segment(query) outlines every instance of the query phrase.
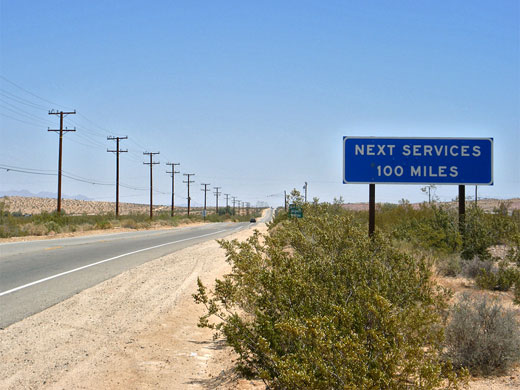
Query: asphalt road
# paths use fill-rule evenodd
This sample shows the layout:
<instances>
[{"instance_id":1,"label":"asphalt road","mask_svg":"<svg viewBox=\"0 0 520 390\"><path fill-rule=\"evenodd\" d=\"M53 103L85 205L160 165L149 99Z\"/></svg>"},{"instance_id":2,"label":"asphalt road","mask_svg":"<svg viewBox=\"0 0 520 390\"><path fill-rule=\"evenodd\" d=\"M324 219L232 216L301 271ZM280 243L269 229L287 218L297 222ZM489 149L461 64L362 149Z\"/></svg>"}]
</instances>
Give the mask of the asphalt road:
<instances>
[{"instance_id":1,"label":"asphalt road","mask_svg":"<svg viewBox=\"0 0 520 390\"><path fill-rule=\"evenodd\" d=\"M165 230L145 231L89 236L72 238L43 240L0 244L0 328L4 328L26 317L41 311L72 296L83 290L146 262L198 243L223 237L239 230L249 227L251 223L213 223L199 226ZM271 211L263 218L267 220L271 218Z\"/></svg>"}]
</instances>

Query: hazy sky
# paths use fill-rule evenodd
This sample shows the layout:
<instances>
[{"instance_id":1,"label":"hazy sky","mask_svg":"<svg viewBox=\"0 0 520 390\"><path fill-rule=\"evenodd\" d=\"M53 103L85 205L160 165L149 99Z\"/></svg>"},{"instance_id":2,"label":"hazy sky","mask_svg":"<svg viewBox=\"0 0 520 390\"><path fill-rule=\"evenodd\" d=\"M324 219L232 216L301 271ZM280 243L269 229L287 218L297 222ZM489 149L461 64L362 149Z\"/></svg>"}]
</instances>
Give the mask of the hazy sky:
<instances>
[{"instance_id":1,"label":"hazy sky","mask_svg":"<svg viewBox=\"0 0 520 390\"><path fill-rule=\"evenodd\" d=\"M341 196L349 202L368 201L368 185L342 185L343 136L442 137L494 137L494 186L479 187L480 196L506 198L520 196L520 4L517 0L463 1L143 1L123 0L115 1L1 0L0 155L0 191L21 190L57 192L58 135L46 130L59 128L58 117L47 115L50 109L78 111L65 119L65 125L78 131L64 135L63 164L63 194L81 194L100 200L114 200L115 156L105 150L116 147L107 135L129 136L120 145L130 151L121 155L121 201L148 203L149 170L143 151L160 151L154 171L155 203L169 204L171 185L165 162L179 162L181 174L176 176L176 203L185 203L186 191L182 173L195 173L192 195L195 206L203 203L202 182L221 187L223 192L248 202L266 201L275 206L283 203L283 190L300 189L307 180L310 196L326 201ZM377 185L376 201L390 202L405 198L415 201L426 200L418 185ZM457 186L442 186L437 191L443 201L457 196ZM38 175L6 170L1 167L43 173ZM97 183L83 183L70 177Z\"/></svg>"}]
</instances>

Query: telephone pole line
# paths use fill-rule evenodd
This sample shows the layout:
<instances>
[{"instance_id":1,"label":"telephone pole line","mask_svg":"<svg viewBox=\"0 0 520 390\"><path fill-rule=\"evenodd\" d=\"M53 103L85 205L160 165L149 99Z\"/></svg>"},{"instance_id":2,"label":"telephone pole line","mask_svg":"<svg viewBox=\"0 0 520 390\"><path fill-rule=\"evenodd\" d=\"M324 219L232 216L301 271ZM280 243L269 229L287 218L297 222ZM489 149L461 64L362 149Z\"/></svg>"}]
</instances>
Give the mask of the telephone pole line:
<instances>
[{"instance_id":1,"label":"telephone pole line","mask_svg":"<svg viewBox=\"0 0 520 390\"><path fill-rule=\"evenodd\" d=\"M229 198L230 194L224 194L224 195L226 198L226 213L229 213Z\"/></svg>"},{"instance_id":2,"label":"telephone pole line","mask_svg":"<svg viewBox=\"0 0 520 390\"><path fill-rule=\"evenodd\" d=\"M143 152L143 155L149 155L150 159L149 163L145 162L142 164L146 165L150 165L150 219L153 219L153 165L156 165L160 163L158 162L154 162L153 160L153 156L156 155L160 154L160 152Z\"/></svg>"},{"instance_id":3,"label":"telephone pole line","mask_svg":"<svg viewBox=\"0 0 520 390\"><path fill-rule=\"evenodd\" d=\"M128 150L120 150L119 145L120 140L124 140L129 138L127 136L121 137L114 137L110 136L106 138L108 139L106 140L116 140L116 150L111 150L107 149L107 152L116 153L116 218L120 217L119 216L119 154L121 153L128 152Z\"/></svg>"},{"instance_id":4,"label":"telephone pole line","mask_svg":"<svg viewBox=\"0 0 520 390\"><path fill-rule=\"evenodd\" d=\"M221 192L219 192L219 189L223 188L221 187L214 187L214 188L216 192L214 193L216 197L216 212L217 216L219 213L218 204L218 199L220 194L221 196Z\"/></svg>"},{"instance_id":5,"label":"telephone pole line","mask_svg":"<svg viewBox=\"0 0 520 390\"><path fill-rule=\"evenodd\" d=\"M233 215L235 215L235 209L236 197L234 196L232 197L233 209Z\"/></svg>"},{"instance_id":6,"label":"telephone pole line","mask_svg":"<svg viewBox=\"0 0 520 390\"><path fill-rule=\"evenodd\" d=\"M61 213L61 194L62 172L62 150L63 132L76 132L76 128L72 129L63 128L63 121L64 115L76 114L75 109L73 112L55 111L49 111L49 115L60 115L60 130L54 130L48 129L48 131L59 132L59 147L58 170L58 184L57 205L57 213Z\"/></svg>"},{"instance_id":7,"label":"telephone pole line","mask_svg":"<svg viewBox=\"0 0 520 390\"><path fill-rule=\"evenodd\" d=\"M182 181L185 183L187 183L187 206L187 214L189 217L190 213L190 206L191 202L190 191L190 183L194 183L194 181L192 180L190 180L190 176L194 176L195 174L193 173L189 174L185 173L182 175L187 176L187 181Z\"/></svg>"},{"instance_id":8,"label":"telephone pole line","mask_svg":"<svg viewBox=\"0 0 520 390\"><path fill-rule=\"evenodd\" d=\"M211 191L207 189L207 186L211 185L208 183L202 183L200 184L204 186L204 189L201 189L201 191L204 191L204 207L203 214L204 222L206 219L206 196L208 191Z\"/></svg>"},{"instance_id":9,"label":"telephone pole line","mask_svg":"<svg viewBox=\"0 0 520 390\"><path fill-rule=\"evenodd\" d=\"M176 165L180 165L180 163L166 163L166 165L170 165L172 170L171 172L167 171L166 172L170 174L171 174L172 182L172 186L171 205L171 217L175 216L174 215L174 177L176 173L180 173L180 171L175 171L175 167Z\"/></svg>"},{"instance_id":10,"label":"telephone pole line","mask_svg":"<svg viewBox=\"0 0 520 390\"><path fill-rule=\"evenodd\" d=\"M304 196L305 202L306 204L307 202L307 194L308 184L306 181L305 184L303 188L304 188L305 194L305 198Z\"/></svg>"}]
</instances>

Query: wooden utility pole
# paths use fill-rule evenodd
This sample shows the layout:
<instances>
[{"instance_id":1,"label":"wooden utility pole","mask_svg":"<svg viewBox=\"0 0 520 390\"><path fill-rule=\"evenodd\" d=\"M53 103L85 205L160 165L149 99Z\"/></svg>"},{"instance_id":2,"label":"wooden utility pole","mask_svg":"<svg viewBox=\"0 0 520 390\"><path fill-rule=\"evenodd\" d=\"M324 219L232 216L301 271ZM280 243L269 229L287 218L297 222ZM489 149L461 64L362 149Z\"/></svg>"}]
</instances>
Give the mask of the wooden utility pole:
<instances>
[{"instance_id":1,"label":"wooden utility pole","mask_svg":"<svg viewBox=\"0 0 520 390\"><path fill-rule=\"evenodd\" d=\"M308 184L309 183L305 182L304 189L305 196L304 200L305 198L305 203L307 203L307 192Z\"/></svg>"},{"instance_id":2,"label":"wooden utility pole","mask_svg":"<svg viewBox=\"0 0 520 390\"><path fill-rule=\"evenodd\" d=\"M171 172L167 171L166 172L170 174L171 174L172 181L172 185L171 204L171 217L175 216L174 215L174 177L176 173L180 173L180 171L175 171L175 167L176 165L180 165L180 163L166 163L166 165L170 165L172 170Z\"/></svg>"},{"instance_id":3,"label":"wooden utility pole","mask_svg":"<svg viewBox=\"0 0 520 390\"><path fill-rule=\"evenodd\" d=\"M75 132L77 129L71 129L63 128L63 121L64 115L76 114L75 109L73 112L55 111L49 111L49 115L60 115L60 130L54 130L48 129L48 131L59 132L59 147L58 170L58 184L57 205L57 213L61 213L61 194L62 172L62 152L63 132Z\"/></svg>"},{"instance_id":4,"label":"wooden utility pole","mask_svg":"<svg viewBox=\"0 0 520 390\"><path fill-rule=\"evenodd\" d=\"M150 219L153 219L153 165L156 165L160 163L158 162L154 162L153 159L153 155L157 155L161 153L159 152L143 152L143 155L149 155L150 159L149 163L145 162L142 164L146 165L150 165Z\"/></svg>"},{"instance_id":5,"label":"wooden utility pole","mask_svg":"<svg viewBox=\"0 0 520 390\"><path fill-rule=\"evenodd\" d=\"M284 208L287 213L287 195L285 189L284 191Z\"/></svg>"},{"instance_id":6,"label":"wooden utility pole","mask_svg":"<svg viewBox=\"0 0 520 390\"><path fill-rule=\"evenodd\" d=\"M185 173L182 175L187 176L187 181L182 181L185 183L187 183L187 207L188 205L187 214L189 217L190 213L190 207L191 203L190 190L190 183L194 183L194 181L192 180L190 180L190 176L194 176L195 174L193 173L189 174Z\"/></svg>"},{"instance_id":7,"label":"wooden utility pole","mask_svg":"<svg viewBox=\"0 0 520 390\"><path fill-rule=\"evenodd\" d=\"M232 197L233 209L233 215L235 215L235 211L236 197L234 196Z\"/></svg>"},{"instance_id":8,"label":"wooden utility pole","mask_svg":"<svg viewBox=\"0 0 520 390\"><path fill-rule=\"evenodd\" d=\"M121 153L128 152L128 150L120 150L119 145L119 141L121 140L128 139L128 137L127 136L121 137L114 137L110 136L106 138L108 139L106 140L116 140L116 150L111 150L107 149L107 152L116 153L116 218L120 217L119 216L119 154Z\"/></svg>"},{"instance_id":9,"label":"wooden utility pole","mask_svg":"<svg viewBox=\"0 0 520 390\"><path fill-rule=\"evenodd\" d=\"M210 185L210 183L202 183L200 184L204 186L204 189L201 189L201 191L204 191L204 204L203 217L204 221L206 220L206 216L207 210L206 206L207 192L211 190L206 189L208 188L206 187Z\"/></svg>"},{"instance_id":10,"label":"wooden utility pole","mask_svg":"<svg viewBox=\"0 0 520 390\"><path fill-rule=\"evenodd\" d=\"M229 198L230 194L224 194L224 195L226 198L226 213L229 213Z\"/></svg>"},{"instance_id":11,"label":"wooden utility pole","mask_svg":"<svg viewBox=\"0 0 520 390\"><path fill-rule=\"evenodd\" d=\"M214 187L215 191L214 195L216 196L216 214L219 215L218 202L219 195L222 193L218 190L222 188L220 187Z\"/></svg>"}]
</instances>

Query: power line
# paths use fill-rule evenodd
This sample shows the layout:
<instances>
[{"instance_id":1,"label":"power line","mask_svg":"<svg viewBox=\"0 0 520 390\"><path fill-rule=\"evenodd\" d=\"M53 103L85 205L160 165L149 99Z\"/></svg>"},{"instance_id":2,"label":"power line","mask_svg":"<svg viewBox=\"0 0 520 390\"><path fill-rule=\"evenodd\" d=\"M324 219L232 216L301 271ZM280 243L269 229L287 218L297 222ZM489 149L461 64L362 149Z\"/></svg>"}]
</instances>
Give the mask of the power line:
<instances>
[{"instance_id":1,"label":"power line","mask_svg":"<svg viewBox=\"0 0 520 390\"><path fill-rule=\"evenodd\" d=\"M0 78L23 91L33 96L54 106L59 106L67 108L67 107L53 102L39 96L29 91L10 80L8 79L4 76L0 75Z\"/></svg>"}]
</instances>

